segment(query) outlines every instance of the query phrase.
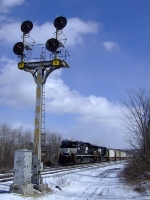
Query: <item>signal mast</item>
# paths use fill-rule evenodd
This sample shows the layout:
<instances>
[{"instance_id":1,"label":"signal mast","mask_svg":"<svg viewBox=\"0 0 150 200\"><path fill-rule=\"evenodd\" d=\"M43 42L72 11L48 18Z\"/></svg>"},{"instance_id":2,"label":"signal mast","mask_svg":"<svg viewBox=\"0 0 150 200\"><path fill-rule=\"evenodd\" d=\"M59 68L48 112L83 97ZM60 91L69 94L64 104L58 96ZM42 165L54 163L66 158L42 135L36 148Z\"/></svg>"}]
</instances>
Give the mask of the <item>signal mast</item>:
<instances>
[{"instance_id":1,"label":"signal mast","mask_svg":"<svg viewBox=\"0 0 150 200\"><path fill-rule=\"evenodd\" d=\"M42 116L42 93L43 85L45 84L48 77L51 73L57 69L63 68L67 68L71 67L67 64L66 59L67 56L70 56L68 52L64 49L64 45L58 39L58 35L62 34L62 29L66 26L67 22L66 18L61 16L57 17L54 21L54 26L56 29L56 38L52 38L47 40L45 46L46 49L51 52L50 57L50 59L48 60L43 59L39 61L30 61L28 58L28 52L32 52L32 47L34 46L27 44L26 39L31 36L29 34L33 27L33 23L30 21L24 21L21 26L21 30L23 33L23 41L21 42L16 43L13 48L13 52L17 55L21 57L21 61L18 64L18 68L27 72L30 72L32 75L36 84L36 98L35 117L34 140L33 162L32 165L32 173L31 182L36 185L40 188L43 184L43 180L41 176L41 172L43 169L43 164L41 161L41 138ZM63 60L59 58L64 58ZM32 42L35 43L35 41Z\"/></svg>"}]
</instances>

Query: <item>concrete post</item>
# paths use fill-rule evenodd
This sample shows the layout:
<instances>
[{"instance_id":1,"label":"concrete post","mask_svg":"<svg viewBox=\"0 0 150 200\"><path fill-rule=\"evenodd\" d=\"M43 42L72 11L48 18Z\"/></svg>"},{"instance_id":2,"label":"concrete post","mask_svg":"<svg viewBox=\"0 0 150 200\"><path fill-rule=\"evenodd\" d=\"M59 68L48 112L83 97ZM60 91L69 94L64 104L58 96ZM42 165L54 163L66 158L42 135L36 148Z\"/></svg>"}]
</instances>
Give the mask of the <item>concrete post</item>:
<instances>
[{"instance_id":1,"label":"concrete post","mask_svg":"<svg viewBox=\"0 0 150 200\"><path fill-rule=\"evenodd\" d=\"M42 69L40 66L37 71L37 76L34 77L36 84L37 84L36 89L36 99L35 116L35 122L34 139L34 144L33 159L33 163L32 174L33 172L32 179L32 183L35 184L40 185L38 184L43 184L43 180L41 176L41 172L43 169L43 163L41 163L41 132L42 114L42 85L44 81L44 79L42 76Z\"/></svg>"}]
</instances>

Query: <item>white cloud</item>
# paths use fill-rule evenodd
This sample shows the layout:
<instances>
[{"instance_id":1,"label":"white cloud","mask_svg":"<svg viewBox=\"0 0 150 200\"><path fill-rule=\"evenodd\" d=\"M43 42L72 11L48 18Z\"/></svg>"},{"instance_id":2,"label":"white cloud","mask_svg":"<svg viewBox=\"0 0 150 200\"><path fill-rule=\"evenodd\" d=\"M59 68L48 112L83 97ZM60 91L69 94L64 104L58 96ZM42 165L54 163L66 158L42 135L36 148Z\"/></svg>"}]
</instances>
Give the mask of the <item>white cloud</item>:
<instances>
[{"instance_id":1,"label":"white cloud","mask_svg":"<svg viewBox=\"0 0 150 200\"><path fill-rule=\"evenodd\" d=\"M68 86L64 84L63 80L60 77L62 70L59 69L52 73L47 80L45 88L46 90L46 111L51 113L60 114L68 113L71 114L77 114L81 117L79 119L85 123L88 123L88 121L96 122L100 122L109 121L113 126L113 120L117 121L115 120L117 115L117 119L121 108L119 104L109 102L105 97L97 97L93 95L86 97L82 95L76 90L71 90ZM1 67L0 74L0 105L8 105L12 107L21 108L26 108L35 105L35 91L36 85L32 76L29 72L27 72L18 69L16 61L11 60L4 56L0 60Z\"/></svg>"},{"instance_id":2,"label":"white cloud","mask_svg":"<svg viewBox=\"0 0 150 200\"><path fill-rule=\"evenodd\" d=\"M47 87L46 85L47 90L46 93L48 93L48 97L47 95L48 100L51 104L51 109L48 105L50 112L53 112L53 110L59 114L64 113L62 112L73 113L81 113L85 115L91 112L99 115L97 111L99 111L96 109L100 108L103 113L103 109L105 110L106 107L113 107L107 100L106 98L102 97L97 97L93 95L86 97L82 96L79 92L74 90L70 91L69 87L65 85L64 85L63 81L59 78L56 80L49 79L47 82ZM106 113L105 112L106 118L108 113ZM62 101L63 98L63 103Z\"/></svg>"},{"instance_id":3,"label":"white cloud","mask_svg":"<svg viewBox=\"0 0 150 200\"><path fill-rule=\"evenodd\" d=\"M97 34L99 29L99 25L95 22L91 21L88 21L86 22L78 18L71 18L67 20L69 21L68 22L67 25L64 30L65 34L66 35L68 40L67 43L69 42L69 45L73 45L78 43L82 43L83 41L83 36L88 34L93 33Z\"/></svg>"},{"instance_id":4,"label":"white cloud","mask_svg":"<svg viewBox=\"0 0 150 200\"><path fill-rule=\"evenodd\" d=\"M17 42L22 41L21 36L22 34L20 28L20 23L18 22L14 22L16 23L2 23L2 24L0 28L0 39L1 45L6 45L4 44L12 46L13 44ZM6 36L7 34L7 38Z\"/></svg>"},{"instance_id":5,"label":"white cloud","mask_svg":"<svg viewBox=\"0 0 150 200\"><path fill-rule=\"evenodd\" d=\"M23 127L24 130L29 130L33 131L34 129L34 128L33 124L25 124L19 121L17 121L13 123L12 126L14 128Z\"/></svg>"},{"instance_id":6,"label":"white cloud","mask_svg":"<svg viewBox=\"0 0 150 200\"><path fill-rule=\"evenodd\" d=\"M62 72L63 71L59 69L52 73L47 80L45 88L46 100L46 112L52 114L59 115L63 115L67 113L71 116L73 116L74 124L70 129L66 126L65 137L68 136L69 137L73 135L76 139L85 140L99 145L100 144L106 146L113 144L113 147L122 140L122 126L119 124L122 106L119 104L110 102L104 97L97 97L93 95L88 96L84 96L75 90L71 90L68 86L64 84L63 80L60 77ZM35 106L35 101L36 85L32 76L30 73L23 71L18 69L16 61L11 60L4 56L0 60L0 106L6 105L7 106L13 107L17 110L21 109L25 109ZM17 127L17 126L22 125L25 127L32 127L32 125L23 123L18 121L12 124ZM122 143L117 146L121 148ZM62 133L62 130L59 131Z\"/></svg>"},{"instance_id":7,"label":"white cloud","mask_svg":"<svg viewBox=\"0 0 150 200\"><path fill-rule=\"evenodd\" d=\"M3 23L1 22L5 23L8 22L6 23L11 23L13 21L12 18L10 18L5 15L0 15L0 23Z\"/></svg>"},{"instance_id":8,"label":"white cloud","mask_svg":"<svg viewBox=\"0 0 150 200\"><path fill-rule=\"evenodd\" d=\"M33 105L33 101L35 98L34 92L33 92L35 89L35 87L32 76L31 74L25 74L27 73L18 69L17 62L9 59L7 57L3 56L0 60L0 66L1 64L0 73L0 104L3 105L8 105L11 107L16 107L23 108L24 106L27 107Z\"/></svg>"},{"instance_id":9,"label":"white cloud","mask_svg":"<svg viewBox=\"0 0 150 200\"><path fill-rule=\"evenodd\" d=\"M99 27L97 23L95 22L88 21L86 22L78 18L69 18L68 21L67 25L64 29L64 33L67 38L67 42L66 45L70 46L78 44L76 43L81 43L84 41L83 37L85 36L83 35L94 34L98 33ZM1 45L7 44L12 46L15 43L19 41L22 41L21 37L22 33L20 29L21 23L22 22L5 22L7 23L2 23L0 29L0 39ZM53 33L55 32L55 29L52 22L47 22L43 23L45 24L39 25L36 23L34 23L33 29L32 29L30 34L31 36L36 42L38 44L40 43L45 44L47 40L51 38L51 37L55 37ZM9 37L6 37L6 34L7 36L9 32ZM62 39L63 35L62 36L61 34L60 39Z\"/></svg>"},{"instance_id":10,"label":"white cloud","mask_svg":"<svg viewBox=\"0 0 150 200\"><path fill-rule=\"evenodd\" d=\"M119 51L120 49L118 44L114 42L110 41L105 41L107 42L103 42L102 44L107 51Z\"/></svg>"},{"instance_id":11,"label":"white cloud","mask_svg":"<svg viewBox=\"0 0 150 200\"><path fill-rule=\"evenodd\" d=\"M119 117L121 109L121 107L119 104L110 102L105 98L103 97L97 97L93 95L91 95L87 97L82 96L79 92L74 90L70 91L69 87L65 85L61 79L57 78L56 80L50 79L49 78L46 84L46 111L51 113L60 114L66 113L79 115L78 120L83 122L84 123L93 123L97 124L97 123L101 124L105 123L109 123L109 126L115 126Z\"/></svg>"},{"instance_id":12,"label":"white cloud","mask_svg":"<svg viewBox=\"0 0 150 200\"><path fill-rule=\"evenodd\" d=\"M94 123L90 121L87 123L80 122L80 121L74 126L70 129L65 131L65 138L70 138L70 137L74 139L79 140L86 142L89 142L94 144L103 146L111 148L127 148L128 145L123 141L123 136L124 138L125 131L121 125L121 124L116 121L116 122L115 126L110 125L109 120L107 122L106 120L102 123Z\"/></svg>"},{"instance_id":13,"label":"white cloud","mask_svg":"<svg viewBox=\"0 0 150 200\"><path fill-rule=\"evenodd\" d=\"M20 5L24 3L24 0L1 0L0 3L0 12L5 13L9 12L9 9L16 6Z\"/></svg>"}]
</instances>

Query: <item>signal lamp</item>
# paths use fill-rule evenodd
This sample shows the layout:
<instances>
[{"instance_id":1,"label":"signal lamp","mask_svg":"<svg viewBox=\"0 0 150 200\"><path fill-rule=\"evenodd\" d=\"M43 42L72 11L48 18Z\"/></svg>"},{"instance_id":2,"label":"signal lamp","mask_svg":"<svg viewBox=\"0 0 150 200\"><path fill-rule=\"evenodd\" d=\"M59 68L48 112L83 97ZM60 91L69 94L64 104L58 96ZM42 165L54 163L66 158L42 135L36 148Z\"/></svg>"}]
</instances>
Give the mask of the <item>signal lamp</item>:
<instances>
[{"instance_id":1,"label":"signal lamp","mask_svg":"<svg viewBox=\"0 0 150 200\"><path fill-rule=\"evenodd\" d=\"M46 44L46 48L47 50L52 52L56 52L56 51L59 46L59 41L57 39L53 38L52 38L48 40L47 40Z\"/></svg>"},{"instance_id":2,"label":"signal lamp","mask_svg":"<svg viewBox=\"0 0 150 200\"><path fill-rule=\"evenodd\" d=\"M59 17L57 17L54 21L54 26L57 30L61 30L62 29L66 26L67 22L66 18L61 16Z\"/></svg>"},{"instance_id":3,"label":"signal lamp","mask_svg":"<svg viewBox=\"0 0 150 200\"><path fill-rule=\"evenodd\" d=\"M15 44L13 48L13 52L17 55L22 55L23 57L24 45L22 42L19 42Z\"/></svg>"},{"instance_id":4,"label":"signal lamp","mask_svg":"<svg viewBox=\"0 0 150 200\"><path fill-rule=\"evenodd\" d=\"M33 23L31 21L27 20L28 21L24 21L21 26L21 31L25 34L29 33L32 29L33 27Z\"/></svg>"}]
</instances>

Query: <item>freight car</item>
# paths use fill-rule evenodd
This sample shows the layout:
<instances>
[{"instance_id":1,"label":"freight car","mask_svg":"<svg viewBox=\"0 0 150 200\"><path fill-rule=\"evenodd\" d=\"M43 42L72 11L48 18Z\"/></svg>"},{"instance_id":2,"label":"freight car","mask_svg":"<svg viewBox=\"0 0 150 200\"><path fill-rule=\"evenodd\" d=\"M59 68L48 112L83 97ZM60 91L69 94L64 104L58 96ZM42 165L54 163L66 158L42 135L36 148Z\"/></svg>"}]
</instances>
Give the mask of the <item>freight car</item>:
<instances>
[{"instance_id":1,"label":"freight car","mask_svg":"<svg viewBox=\"0 0 150 200\"><path fill-rule=\"evenodd\" d=\"M107 147L98 146L85 142L75 140L71 140L67 139L65 140L63 140L61 144L60 149L59 164L64 165L72 164L91 163L95 162L108 161L125 159L125 155L126 153L123 151L113 149L105 148ZM124 157L121 157L121 155L124 156Z\"/></svg>"}]
</instances>

